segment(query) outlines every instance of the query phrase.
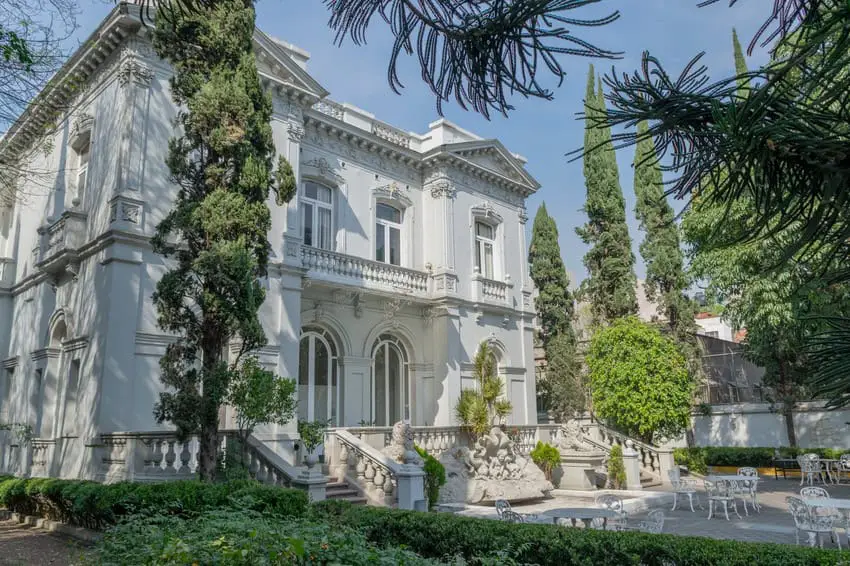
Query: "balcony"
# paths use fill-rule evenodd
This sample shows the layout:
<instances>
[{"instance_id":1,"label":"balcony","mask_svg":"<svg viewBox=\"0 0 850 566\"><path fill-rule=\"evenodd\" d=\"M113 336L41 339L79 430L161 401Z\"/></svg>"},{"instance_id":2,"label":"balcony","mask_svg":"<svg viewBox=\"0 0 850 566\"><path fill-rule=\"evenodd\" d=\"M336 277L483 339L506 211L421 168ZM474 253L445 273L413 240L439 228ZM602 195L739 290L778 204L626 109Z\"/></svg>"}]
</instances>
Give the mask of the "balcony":
<instances>
[{"instance_id":1,"label":"balcony","mask_svg":"<svg viewBox=\"0 0 850 566\"><path fill-rule=\"evenodd\" d=\"M86 242L87 214L77 211L67 210L54 222L40 229L41 239L36 266L44 271L51 273L56 273L63 270L70 264L75 264L78 259L78 251Z\"/></svg>"},{"instance_id":2,"label":"balcony","mask_svg":"<svg viewBox=\"0 0 850 566\"><path fill-rule=\"evenodd\" d=\"M476 271L472 277L472 289L474 299L479 302L502 306L508 306L511 298L510 294L510 290L513 286L509 277L506 277L507 281L503 282L485 278Z\"/></svg>"},{"instance_id":3,"label":"balcony","mask_svg":"<svg viewBox=\"0 0 850 566\"><path fill-rule=\"evenodd\" d=\"M374 291L409 295L424 298L429 297L429 281L430 277L428 273L321 249L301 246L301 256L303 267L308 269L308 277L313 280L361 288Z\"/></svg>"}]
</instances>

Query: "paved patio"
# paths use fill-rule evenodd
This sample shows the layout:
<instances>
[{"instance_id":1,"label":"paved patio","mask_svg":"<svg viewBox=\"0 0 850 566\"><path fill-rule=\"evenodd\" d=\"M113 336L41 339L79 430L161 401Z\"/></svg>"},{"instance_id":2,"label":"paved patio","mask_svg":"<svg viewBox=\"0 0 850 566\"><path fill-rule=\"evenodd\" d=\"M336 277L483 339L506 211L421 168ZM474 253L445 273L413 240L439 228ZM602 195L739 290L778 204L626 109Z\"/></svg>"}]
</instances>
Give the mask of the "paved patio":
<instances>
[{"instance_id":1,"label":"paved patio","mask_svg":"<svg viewBox=\"0 0 850 566\"><path fill-rule=\"evenodd\" d=\"M775 480L771 477L762 479L758 489L761 512L757 514L749 507L750 515L746 515L739 501L738 508L741 515L740 520L732 511L728 522L723 516L722 509L709 522L707 500L701 489L699 499L705 509L695 506L695 513L690 512L686 497L680 500L677 510L671 512L673 494L662 488L647 490L637 497L624 494L630 520L639 521L652 509L659 508L665 512L664 532L681 535L705 536L720 539L730 539L744 541L795 544L795 532L793 520L787 508L785 497L792 495L799 496L799 480ZM593 499L596 493L561 492L556 490L554 498L530 504L514 505L514 510L521 513L538 514L552 508L594 506ZM457 512L462 515L496 519L496 513L494 507L468 506ZM850 499L850 485L838 485L826 484L826 489L833 498ZM842 548L848 549L847 537L841 535Z\"/></svg>"}]
</instances>

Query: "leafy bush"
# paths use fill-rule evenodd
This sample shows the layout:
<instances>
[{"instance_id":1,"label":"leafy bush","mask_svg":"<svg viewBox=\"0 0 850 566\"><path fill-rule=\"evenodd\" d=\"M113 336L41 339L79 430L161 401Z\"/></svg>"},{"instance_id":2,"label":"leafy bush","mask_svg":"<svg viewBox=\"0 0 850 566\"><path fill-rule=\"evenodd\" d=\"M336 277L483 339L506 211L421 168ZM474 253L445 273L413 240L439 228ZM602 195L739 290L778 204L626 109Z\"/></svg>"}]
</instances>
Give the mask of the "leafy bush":
<instances>
[{"instance_id":1,"label":"leafy bush","mask_svg":"<svg viewBox=\"0 0 850 566\"><path fill-rule=\"evenodd\" d=\"M444 466L424 449L418 446L414 446L417 452L424 461L425 483L425 489L428 499L428 503L429 509L433 509L438 502L440 489L446 482L446 472Z\"/></svg>"},{"instance_id":2,"label":"leafy bush","mask_svg":"<svg viewBox=\"0 0 850 566\"><path fill-rule=\"evenodd\" d=\"M90 558L92 564L132 565L143 564L191 565L200 564L241 565L248 566L278 564L373 564L423 566L437 563L400 548L380 548L368 542L363 534L345 526L320 524L265 515L253 512L232 510L226 511L217 510L190 519L171 516L136 517L109 530Z\"/></svg>"},{"instance_id":3,"label":"leafy bush","mask_svg":"<svg viewBox=\"0 0 850 566\"><path fill-rule=\"evenodd\" d=\"M129 483L101 484L96 482L37 478L33 479L12 479L0 482L0 505L18 513L41 516L93 529L101 529L116 522L123 517L136 514L173 516L192 516L215 509L238 508L285 517L299 517L305 514L308 504L306 492L269 486L252 481L243 481L215 484L209 484L196 481L179 481L150 484Z\"/></svg>"},{"instance_id":4,"label":"leafy bush","mask_svg":"<svg viewBox=\"0 0 850 566\"><path fill-rule=\"evenodd\" d=\"M699 473L706 473L708 466L753 467L772 467L776 448L758 447L697 447L674 449L674 458L677 464L686 465L692 471ZM826 459L838 459L847 450L840 450L820 448L795 448L785 447L779 449L780 457L793 459L802 454L815 453Z\"/></svg>"},{"instance_id":5,"label":"leafy bush","mask_svg":"<svg viewBox=\"0 0 850 566\"><path fill-rule=\"evenodd\" d=\"M725 566L776 565L828 565L841 563L843 557L839 551L814 549L789 545L753 543L674 535L602 531L591 529L569 529L547 524L514 524L442 513L421 513L381 508L322 502L311 506L310 517L331 524L358 529L369 541L379 544L405 547L423 557L440 559L457 556L465 560L476 561L487 556L495 549L510 549L517 563L545 566L580 565L594 566L603 564L660 566L666 564L701 566L720 564Z\"/></svg>"},{"instance_id":6,"label":"leafy bush","mask_svg":"<svg viewBox=\"0 0 850 566\"><path fill-rule=\"evenodd\" d=\"M623 459L623 451L620 445L615 444L610 451L607 465L608 481L609 486L614 489L624 489L626 486L626 474Z\"/></svg>"},{"instance_id":7,"label":"leafy bush","mask_svg":"<svg viewBox=\"0 0 850 566\"><path fill-rule=\"evenodd\" d=\"M542 441L538 441L535 447L530 453L530 455L535 464L544 472L546 479L551 481L553 469L560 465L560 452L556 447Z\"/></svg>"}]
</instances>

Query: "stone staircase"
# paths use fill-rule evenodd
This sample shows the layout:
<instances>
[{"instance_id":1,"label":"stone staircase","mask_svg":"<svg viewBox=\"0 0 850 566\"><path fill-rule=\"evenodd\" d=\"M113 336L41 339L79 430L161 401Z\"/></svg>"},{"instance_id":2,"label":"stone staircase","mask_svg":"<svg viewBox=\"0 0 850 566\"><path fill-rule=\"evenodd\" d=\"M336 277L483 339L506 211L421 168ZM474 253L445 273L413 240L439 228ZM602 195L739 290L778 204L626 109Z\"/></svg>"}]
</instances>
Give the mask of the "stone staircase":
<instances>
[{"instance_id":1,"label":"stone staircase","mask_svg":"<svg viewBox=\"0 0 850 566\"><path fill-rule=\"evenodd\" d=\"M326 499L340 500L347 501L353 504L360 505L365 505L367 502L366 498L361 495L359 491L352 487L346 480L334 477L330 477L326 486Z\"/></svg>"},{"instance_id":2,"label":"stone staircase","mask_svg":"<svg viewBox=\"0 0 850 566\"><path fill-rule=\"evenodd\" d=\"M640 475L640 482L643 489L646 489L661 486L662 484L661 480L656 477L641 470Z\"/></svg>"}]
</instances>

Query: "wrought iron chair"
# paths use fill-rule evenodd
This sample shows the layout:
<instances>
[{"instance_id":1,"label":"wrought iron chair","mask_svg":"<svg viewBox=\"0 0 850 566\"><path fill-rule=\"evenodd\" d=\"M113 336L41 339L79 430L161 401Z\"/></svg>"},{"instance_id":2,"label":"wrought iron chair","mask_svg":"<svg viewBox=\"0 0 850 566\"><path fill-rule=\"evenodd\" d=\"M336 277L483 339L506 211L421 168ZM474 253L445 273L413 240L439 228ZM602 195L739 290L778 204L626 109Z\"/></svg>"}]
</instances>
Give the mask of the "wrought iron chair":
<instances>
[{"instance_id":1,"label":"wrought iron chair","mask_svg":"<svg viewBox=\"0 0 850 566\"><path fill-rule=\"evenodd\" d=\"M611 494L604 494L596 497L595 502L597 507L608 509L616 513L616 517L607 519L607 524L608 530L622 530L626 528L628 519L628 514L625 510L623 500L618 496Z\"/></svg>"},{"instance_id":2,"label":"wrought iron chair","mask_svg":"<svg viewBox=\"0 0 850 566\"><path fill-rule=\"evenodd\" d=\"M850 453L841 455L837 464L836 475L836 481L840 484L842 474L846 479L850 479Z\"/></svg>"},{"instance_id":3,"label":"wrought iron chair","mask_svg":"<svg viewBox=\"0 0 850 566\"><path fill-rule=\"evenodd\" d=\"M714 510L718 504L722 504L726 520L729 521L728 508L731 505L736 515L741 518L736 505L734 489L729 485L737 483L733 481L729 482L726 481L716 482L705 480L704 482L706 493L709 503L709 521L713 516Z\"/></svg>"},{"instance_id":4,"label":"wrought iron chair","mask_svg":"<svg viewBox=\"0 0 850 566\"><path fill-rule=\"evenodd\" d=\"M821 472L821 465L819 455L812 453L807 454L796 457L797 458L801 471L801 480L800 485L803 485L807 479L810 486L813 485L815 476L819 476L823 482L823 478Z\"/></svg>"},{"instance_id":5,"label":"wrought iron chair","mask_svg":"<svg viewBox=\"0 0 850 566\"><path fill-rule=\"evenodd\" d=\"M817 518L827 516L833 516L832 531L832 540L836 542L839 547L841 547L838 529L844 529L847 533L847 521L842 511L831 507L820 507L816 505L809 505L809 509L811 516ZM814 486L808 486L800 489L800 497L804 500L830 499L830 495L824 487Z\"/></svg>"},{"instance_id":6,"label":"wrought iron chair","mask_svg":"<svg viewBox=\"0 0 850 566\"><path fill-rule=\"evenodd\" d=\"M675 511L677 507L679 495L687 496L689 500L689 505L692 512L694 512L693 501L696 497L698 506L702 509L703 508L699 501L698 494L698 483L696 479L688 478L681 478L678 469L671 469L668 473L674 492L674 502L671 511Z\"/></svg>"},{"instance_id":7,"label":"wrought iron chair","mask_svg":"<svg viewBox=\"0 0 850 566\"><path fill-rule=\"evenodd\" d=\"M648 514L647 518L639 522L637 525L625 527L623 530L646 532L646 533L659 534L662 532L665 519L665 516L663 511L659 509L655 509Z\"/></svg>"},{"instance_id":8,"label":"wrought iron chair","mask_svg":"<svg viewBox=\"0 0 850 566\"><path fill-rule=\"evenodd\" d=\"M738 485L744 496L744 507L747 514L746 502L748 498L755 511L760 512L760 505L757 498L757 491L759 479L758 470L753 467L742 467L737 469L737 475L747 477L748 479L738 481Z\"/></svg>"},{"instance_id":9,"label":"wrought iron chair","mask_svg":"<svg viewBox=\"0 0 850 566\"><path fill-rule=\"evenodd\" d=\"M804 499L829 499L830 495L827 490L822 487L816 486L809 486L801 489L800 492L800 497Z\"/></svg>"},{"instance_id":10,"label":"wrought iron chair","mask_svg":"<svg viewBox=\"0 0 850 566\"><path fill-rule=\"evenodd\" d=\"M494 503L495 508L498 516L501 519L505 511L512 511L510 503L506 500L502 499L497 499Z\"/></svg>"},{"instance_id":11,"label":"wrought iron chair","mask_svg":"<svg viewBox=\"0 0 850 566\"><path fill-rule=\"evenodd\" d=\"M800 545L799 535L801 531L807 533L809 545L815 547L815 540L822 549L823 543L822 534L834 535L834 528L835 516L831 514L823 515L814 514L810 508L799 497L789 496L785 498L793 518L795 525L795 535L797 544Z\"/></svg>"},{"instance_id":12,"label":"wrought iron chair","mask_svg":"<svg viewBox=\"0 0 850 566\"><path fill-rule=\"evenodd\" d=\"M524 516L518 513L508 509L509 510L503 510L500 516L500 520L505 522L514 523L525 523L526 521Z\"/></svg>"}]
</instances>

